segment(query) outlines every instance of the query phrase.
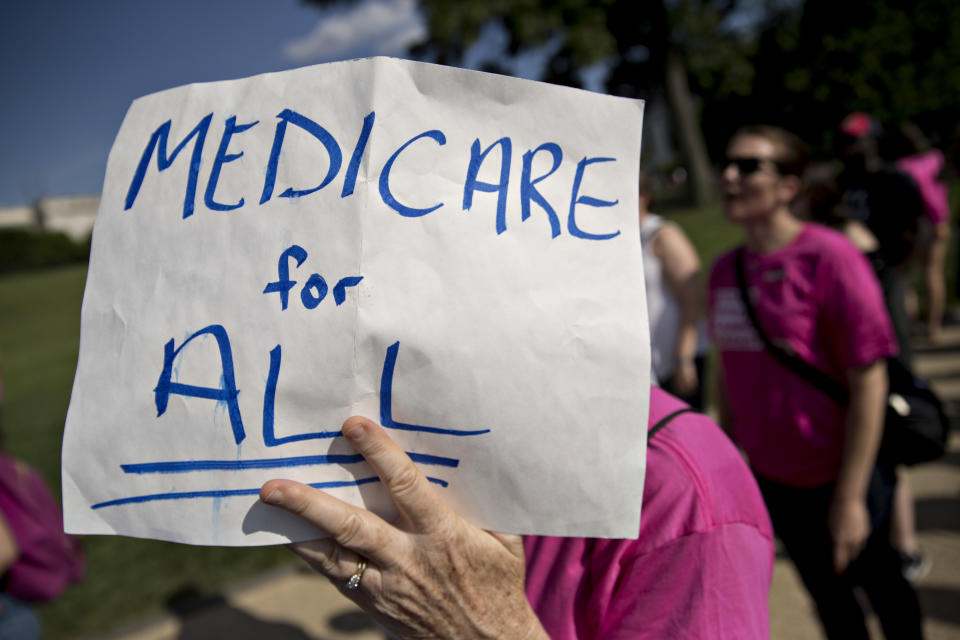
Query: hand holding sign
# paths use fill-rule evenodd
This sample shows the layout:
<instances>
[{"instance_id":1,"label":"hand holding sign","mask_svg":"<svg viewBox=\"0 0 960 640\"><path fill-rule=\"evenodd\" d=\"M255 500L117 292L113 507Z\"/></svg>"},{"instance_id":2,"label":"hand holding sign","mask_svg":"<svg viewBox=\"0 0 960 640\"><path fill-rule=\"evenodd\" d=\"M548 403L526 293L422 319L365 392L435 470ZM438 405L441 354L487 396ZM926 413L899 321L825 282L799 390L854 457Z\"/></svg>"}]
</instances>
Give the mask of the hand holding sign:
<instances>
[{"instance_id":1,"label":"hand holding sign","mask_svg":"<svg viewBox=\"0 0 960 640\"><path fill-rule=\"evenodd\" d=\"M454 510L481 527L521 533L627 536L635 534L642 488L649 357L636 213L641 103L527 81L378 57L232 81L174 89L140 99L131 106L111 153L94 238L82 319L80 356L64 439L63 474L66 527L76 533L117 533L201 544L254 545L315 538L316 528L257 505L258 486L279 473L390 518L395 508L375 473L342 439L338 426L351 414L378 419ZM604 439L595 437L594 424L604 424Z\"/></svg>"},{"instance_id":2,"label":"hand holding sign","mask_svg":"<svg viewBox=\"0 0 960 640\"><path fill-rule=\"evenodd\" d=\"M393 525L362 509L347 504L305 485L283 480L271 480L261 489L261 499L310 521L331 537L292 545L293 550L386 626L395 637L484 637L547 638L524 594L524 567L522 539L517 536L489 533L470 525L450 509L413 464L378 425L364 418L352 417L343 425L343 435L370 462L398 507L401 518ZM367 563L354 587L349 581L361 561Z\"/></svg>"}]
</instances>

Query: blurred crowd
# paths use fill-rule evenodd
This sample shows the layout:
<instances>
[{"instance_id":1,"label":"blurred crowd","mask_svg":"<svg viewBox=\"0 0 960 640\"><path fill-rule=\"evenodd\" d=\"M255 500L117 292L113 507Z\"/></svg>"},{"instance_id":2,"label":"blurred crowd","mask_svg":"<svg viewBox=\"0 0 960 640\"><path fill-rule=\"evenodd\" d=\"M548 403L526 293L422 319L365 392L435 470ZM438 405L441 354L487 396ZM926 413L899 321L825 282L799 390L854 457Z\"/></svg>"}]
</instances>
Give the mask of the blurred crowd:
<instances>
[{"instance_id":1,"label":"blurred crowd","mask_svg":"<svg viewBox=\"0 0 960 640\"><path fill-rule=\"evenodd\" d=\"M650 213L649 180L640 176L640 219L651 325L654 378L668 390L703 409L703 356L711 341L717 355L715 398L721 425L743 452L758 483L774 527L811 595L828 638L869 638L854 588L863 588L888 638L922 638L921 611L911 584L929 570L930 562L917 544L911 491L894 457L880 451L890 375L912 375L912 337L919 333L936 342L945 314L945 260L951 232L945 157L912 122L884 125L868 114L855 111L838 123L836 156L809 163L805 143L784 129L767 126L742 127L731 139L719 174L725 217L743 230L742 245L720 257L710 269L705 306L699 303L703 287L696 253L679 228ZM902 374L887 374L892 359Z\"/></svg>"}]
</instances>

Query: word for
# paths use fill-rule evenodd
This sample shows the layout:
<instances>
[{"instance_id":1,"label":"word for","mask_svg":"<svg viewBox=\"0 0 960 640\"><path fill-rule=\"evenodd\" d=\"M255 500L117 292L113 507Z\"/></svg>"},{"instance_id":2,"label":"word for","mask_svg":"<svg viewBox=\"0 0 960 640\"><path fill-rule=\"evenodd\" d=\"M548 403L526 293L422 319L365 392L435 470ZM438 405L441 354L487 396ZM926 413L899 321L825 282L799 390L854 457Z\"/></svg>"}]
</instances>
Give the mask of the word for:
<instances>
[{"instance_id":1,"label":"word for","mask_svg":"<svg viewBox=\"0 0 960 640\"><path fill-rule=\"evenodd\" d=\"M197 188L206 139L214 114L209 112L169 153L169 142L172 120L167 120L152 133L144 149L126 194L124 210L132 209L144 181L152 158L156 155L157 172L162 172L171 167L178 155L192 142L182 216L184 220L194 214ZM484 148L478 137L471 144L464 180L461 207L465 212L471 209L476 192L497 194L495 231L500 234L507 230L506 208L513 149L511 138L505 135ZM259 201L261 206L272 199L288 126L292 125L313 136L324 149L329 161L326 173L316 186L300 189L288 188L279 194L279 198L300 198L322 190L338 176L343 162L343 153L339 143L328 130L313 120L291 109L284 109L279 113ZM522 222L531 217L531 205L536 204L547 217L552 239L561 235L561 221L556 208L542 195L537 186L557 171L563 160L563 151L557 143L545 142L534 149L527 149L521 156L520 210ZM236 115L227 117L206 185L203 201L208 210L226 212L245 206L245 197L231 203L219 202L216 197L217 186L225 166L241 158L245 152L229 153L230 145L234 138L258 125L260 120L238 125ZM431 129L415 135L395 149L383 166L376 181L381 201L400 215L406 217L422 217L446 205L442 201L426 207L416 207L401 202L395 197L391 177L394 166L408 147L423 140L429 140L441 147L446 145L446 136L441 130ZM591 165L614 162L613 157L585 157L577 162L566 218L566 229L572 237L591 240L608 240L621 234L619 229L602 232L590 232L582 228L577 216L577 206L602 208L617 205L619 200L605 200L579 193L585 172ZM340 197L345 198L353 194L364 154L372 132L376 115L373 111L363 118L362 128L345 171ZM479 179L480 168L495 149L499 149L499 178L497 182L484 182ZM550 170L533 177L533 162L536 154L547 154L551 161ZM426 172L414 170L406 174L417 175Z\"/></svg>"},{"instance_id":2,"label":"word for","mask_svg":"<svg viewBox=\"0 0 960 640\"><path fill-rule=\"evenodd\" d=\"M296 268L300 267L308 256L307 251L298 245L292 245L283 252L278 261L278 280L267 284L262 294L276 293L280 295L282 310L286 310L288 305L290 291L298 282L289 278L289 259L293 258L296 262ZM328 293L328 286L325 279L320 274L312 273L301 289L301 301L305 308L310 309L316 308ZM339 306L346 300L346 288L358 285L362 280L363 276L349 276L340 279L333 288L334 303Z\"/></svg>"}]
</instances>

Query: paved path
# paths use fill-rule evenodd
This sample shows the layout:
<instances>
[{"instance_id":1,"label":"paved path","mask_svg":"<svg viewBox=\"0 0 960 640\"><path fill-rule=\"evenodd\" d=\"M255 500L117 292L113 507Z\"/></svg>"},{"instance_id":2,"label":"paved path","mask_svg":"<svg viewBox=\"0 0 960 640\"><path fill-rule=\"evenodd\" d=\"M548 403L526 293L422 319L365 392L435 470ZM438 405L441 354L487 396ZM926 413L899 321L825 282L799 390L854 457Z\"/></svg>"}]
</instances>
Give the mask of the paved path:
<instances>
[{"instance_id":1,"label":"paved path","mask_svg":"<svg viewBox=\"0 0 960 640\"><path fill-rule=\"evenodd\" d=\"M110 634L105 640L185 640L222 637L238 640L268 638L272 640L382 640L385 636L372 626L367 618L331 585L299 564L291 564L250 582L238 585L223 595L184 602L177 612L171 612ZM960 415L960 327L949 327L939 344L918 343L917 367L920 374L929 378L946 403L955 423L950 452L943 460L907 471L916 497L918 535L923 549L933 561L932 571L916 584L925 614L928 640L960 639L960 428L956 428ZM788 561L778 557L770 599L773 640L818 640L822 637L808 599ZM875 638L882 638L874 619Z\"/></svg>"},{"instance_id":2,"label":"paved path","mask_svg":"<svg viewBox=\"0 0 960 640\"><path fill-rule=\"evenodd\" d=\"M928 378L945 403L954 425L949 452L942 460L906 470L914 492L919 543L933 563L930 573L916 584L925 616L926 640L955 640L960 638L960 326L946 327L944 337L935 345L917 340L916 366L918 374ZM820 640L822 636L810 602L792 566L787 560L778 557L770 599L772 638L776 640ZM871 619L874 638L883 638L875 619Z\"/></svg>"}]
</instances>

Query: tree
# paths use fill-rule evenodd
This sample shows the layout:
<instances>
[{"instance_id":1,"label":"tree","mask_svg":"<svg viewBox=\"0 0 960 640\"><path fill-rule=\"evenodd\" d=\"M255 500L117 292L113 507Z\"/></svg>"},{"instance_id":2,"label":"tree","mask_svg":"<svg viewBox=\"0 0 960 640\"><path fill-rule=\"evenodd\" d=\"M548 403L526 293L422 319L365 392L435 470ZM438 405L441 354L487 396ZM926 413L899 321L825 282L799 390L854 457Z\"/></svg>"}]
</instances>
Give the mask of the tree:
<instances>
[{"instance_id":1,"label":"tree","mask_svg":"<svg viewBox=\"0 0 960 640\"><path fill-rule=\"evenodd\" d=\"M533 0L420 0L428 22L429 40L415 51L417 56L446 64L461 64L466 51L486 28L500 28L507 36L506 53L513 56L544 48L551 51L541 80L572 86L583 86L583 70L598 64L607 66L606 89L611 94L633 97L664 96L669 107L680 150L691 179L691 196L698 205L712 200L715 192L710 162L701 128L698 110L691 88L704 88L702 80L712 74L724 76L724 82L747 71L744 43L724 24L727 17L737 8L737 0L654 0L643 3L608 0L554 0L546 3ZM501 72L502 66L494 61L487 69ZM691 83L691 70L698 75Z\"/></svg>"},{"instance_id":2,"label":"tree","mask_svg":"<svg viewBox=\"0 0 960 640\"><path fill-rule=\"evenodd\" d=\"M759 120L780 124L804 136L818 152L829 153L832 149L832 138L840 120L849 112L862 109L892 127L905 120L912 120L946 144L957 135L957 106L960 102L960 4L952 0L809 0L768 17L751 60L756 70L748 99L734 96L714 102L705 115L707 128Z\"/></svg>"},{"instance_id":3,"label":"tree","mask_svg":"<svg viewBox=\"0 0 960 640\"><path fill-rule=\"evenodd\" d=\"M501 57L486 60L483 69L507 73L507 59L538 50L549 52L541 80L571 86L584 86L583 71L597 64L607 68L605 88L611 94L633 97L664 96L669 107L679 147L690 176L692 199L699 205L712 199L715 191L694 91L747 83L750 75L745 42L726 20L738 7L738 0L649 0L643 3L619 0L418 0L428 25L429 39L411 52L417 58L450 65L462 65L468 51L486 29L499 29L507 38ZM328 5L336 2L312 0L315 4Z\"/></svg>"}]
</instances>

